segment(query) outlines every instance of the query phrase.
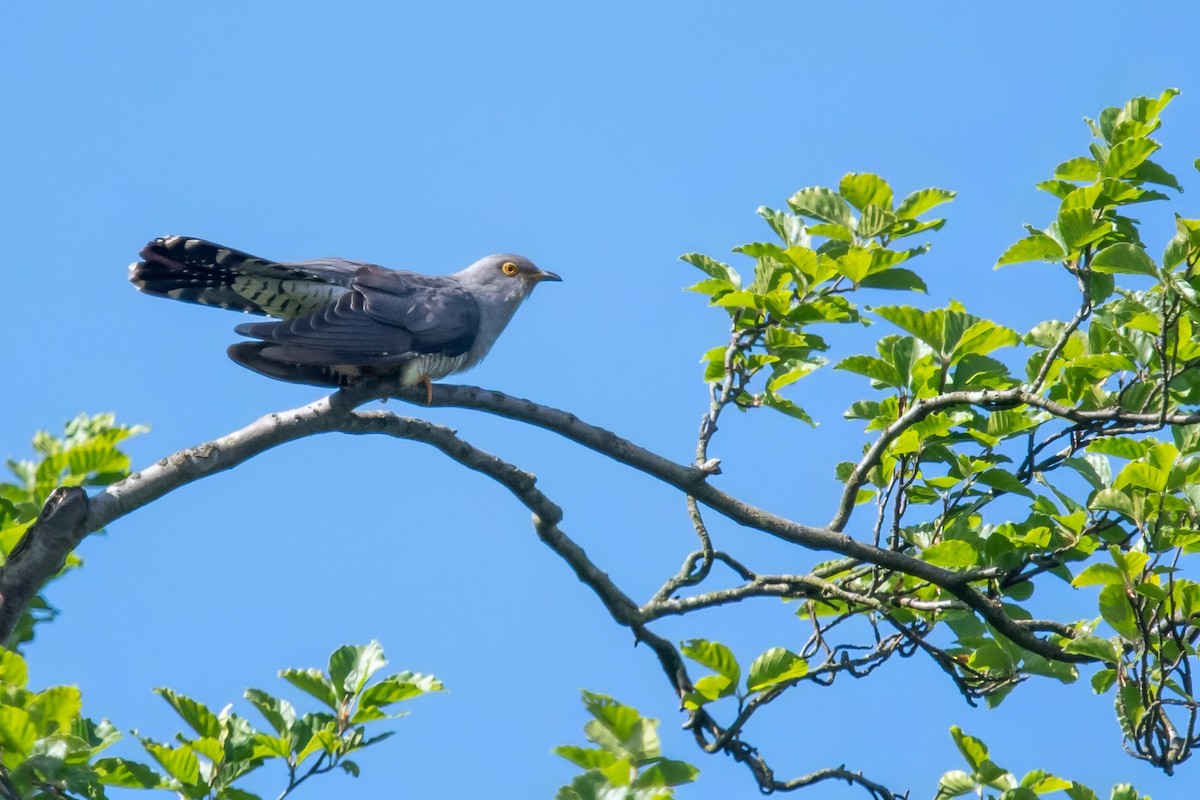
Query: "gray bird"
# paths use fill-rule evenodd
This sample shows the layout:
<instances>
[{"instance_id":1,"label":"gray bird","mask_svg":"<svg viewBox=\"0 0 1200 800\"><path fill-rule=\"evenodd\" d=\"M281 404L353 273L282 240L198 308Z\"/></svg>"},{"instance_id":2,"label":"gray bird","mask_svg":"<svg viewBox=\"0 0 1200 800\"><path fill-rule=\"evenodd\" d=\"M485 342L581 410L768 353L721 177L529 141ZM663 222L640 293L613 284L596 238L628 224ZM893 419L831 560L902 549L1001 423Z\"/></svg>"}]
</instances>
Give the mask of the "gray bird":
<instances>
[{"instance_id":1,"label":"gray bird","mask_svg":"<svg viewBox=\"0 0 1200 800\"><path fill-rule=\"evenodd\" d=\"M490 255L449 276L429 276L336 257L294 262L274 262L203 240L169 235L148 243L130 269L130 281L146 294L274 317L280 321L240 324L234 331L255 340L230 345L227 352L234 361L265 376L292 382L326 386L347 386L365 377L395 379L404 387L423 385L431 403L431 381L471 368L486 355L519 306L541 281L561 281L558 275L540 269L523 256L503 253Z\"/></svg>"}]
</instances>

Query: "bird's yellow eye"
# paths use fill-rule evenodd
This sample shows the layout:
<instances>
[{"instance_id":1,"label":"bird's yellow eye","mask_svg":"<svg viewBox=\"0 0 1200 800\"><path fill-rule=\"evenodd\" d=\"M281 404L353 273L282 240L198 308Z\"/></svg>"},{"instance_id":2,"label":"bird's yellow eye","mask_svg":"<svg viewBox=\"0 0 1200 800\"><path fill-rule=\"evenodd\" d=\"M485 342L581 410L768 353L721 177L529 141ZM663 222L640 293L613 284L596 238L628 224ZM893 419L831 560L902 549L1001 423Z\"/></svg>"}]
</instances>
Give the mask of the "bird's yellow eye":
<instances>
[{"instance_id":1,"label":"bird's yellow eye","mask_svg":"<svg viewBox=\"0 0 1200 800\"><path fill-rule=\"evenodd\" d=\"M507 275L512 276L516 275L519 271L517 266L514 262L508 261L502 264L501 267L502 271Z\"/></svg>"}]
</instances>

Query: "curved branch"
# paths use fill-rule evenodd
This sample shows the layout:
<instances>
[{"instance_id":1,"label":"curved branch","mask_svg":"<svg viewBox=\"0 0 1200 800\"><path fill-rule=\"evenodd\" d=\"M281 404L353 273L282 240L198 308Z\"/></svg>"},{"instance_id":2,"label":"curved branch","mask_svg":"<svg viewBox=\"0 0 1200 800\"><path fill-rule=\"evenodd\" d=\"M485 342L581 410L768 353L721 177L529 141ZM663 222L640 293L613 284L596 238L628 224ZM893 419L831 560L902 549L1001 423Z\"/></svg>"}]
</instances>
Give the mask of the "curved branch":
<instances>
[{"instance_id":1,"label":"curved branch","mask_svg":"<svg viewBox=\"0 0 1200 800\"><path fill-rule=\"evenodd\" d=\"M468 407L525 422L558 434L667 483L696 498L700 502L736 522L810 549L829 551L921 578L953 594L995 627L1000 633L1031 652L1053 660L1080 663L1095 661L1092 657L1069 653L1048 640L1042 639L1003 612L1003 607L972 588L964 574L937 567L906 554L862 543L832 527L816 528L786 519L741 501L712 486L707 480L710 473L701 468L682 466L635 445L609 431L585 423L576 416L526 400L471 386L438 385L433 392L433 406ZM902 418L907 426L940 408L964 404L1018 405L1026 402L1025 395L1044 403L1052 403L1020 389L952 392L917 404ZM903 433L896 422L882 435L890 440ZM885 443L869 452L864 461L874 452L877 459L886 447ZM852 498L858 490L848 486L847 495ZM862 482L870 467L862 469ZM1120 413L1127 418L1139 416Z\"/></svg>"},{"instance_id":2,"label":"curved branch","mask_svg":"<svg viewBox=\"0 0 1200 800\"><path fill-rule=\"evenodd\" d=\"M894 422L885 429L855 466L847 482L834 517L827 527L834 531L841 531L848 522L853 510L858 491L866 482L869 471L879 464L888 447L904 432L936 411L957 406L975 405L1004 408L1026 405L1044 410L1056 417L1080 424L1112 422L1124 425L1148 425L1158 429L1166 425L1185 425L1200 422L1200 414L1136 413L1117 408L1082 410L1061 404L1021 387L1005 390L981 390L949 392L915 402Z\"/></svg>"},{"instance_id":3,"label":"curved branch","mask_svg":"<svg viewBox=\"0 0 1200 800\"><path fill-rule=\"evenodd\" d=\"M929 564L909 555L859 542L838 530L816 528L789 520L738 500L708 483L709 470L674 463L606 430L584 423L572 414L476 387L439 385L434 388L433 405L470 407L545 428L678 488L729 519L803 547L833 552L925 580L951 593L993 625L1001 633L1027 650L1055 660L1074 662L1091 661L1089 657L1068 653L1004 614L1003 607L972 588L966 575ZM83 533L91 532L189 482L231 468L272 447L310 435L364 425L369 416L355 415L354 407L389 395L414 402L421 393L381 386L347 388L302 407L265 416L238 431L211 442L182 450L103 490L89 501ZM965 403L1010 404L1024 402L1020 390L949 393L913 407L909 414L927 414L940 407ZM545 530L552 536L553 523Z\"/></svg>"}]
</instances>

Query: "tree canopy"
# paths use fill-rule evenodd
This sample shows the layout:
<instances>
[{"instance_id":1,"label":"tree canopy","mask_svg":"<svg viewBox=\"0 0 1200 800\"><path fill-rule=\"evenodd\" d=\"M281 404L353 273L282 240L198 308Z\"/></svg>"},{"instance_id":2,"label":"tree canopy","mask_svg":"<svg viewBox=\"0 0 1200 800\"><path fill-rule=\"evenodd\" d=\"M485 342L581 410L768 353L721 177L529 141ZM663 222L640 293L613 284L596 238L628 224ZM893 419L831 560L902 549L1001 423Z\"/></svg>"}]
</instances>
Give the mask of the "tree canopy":
<instances>
[{"instance_id":1,"label":"tree canopy","mask_svg":"<svg viewBox=\"0 0 1200 800\"><path fill-rule=\"evenodd\" d=\"M73 686L29 689L30 642L54 614L41 591L79 564L71 554L83 539L185 485L302 438L331 431L419 441L503 486L532 513L535 533L659 665L699 751L725 754L746 767L749 785L769 794L841 780L880 800L925 787L890 787L872 777L870 764L828 766L784 776L772 765L780 744L758 744L756 721L763 709L802 703L805 689L862 679L904 657L921 658L969 702L997 706L1029 680L1089 681L1094 692L1111 696L1124 752L1172 775L1200 745L1193 673L1200 631L1200 588L1192 558L1200 548L1200 221L1177 213L1169 241L1143 242L1141 220L1183 190L1179 180L1154 160L1162 113L1178 92L1170 88L1156 97L1138 97L1089 119L1087 153L1063 160L1037 188L1057 200L1057 213L993 258L997 268L1040 269L1077 288L1076 305L1022 333L954 302L940 308L861 302L863 290L921 294L927 286L918 268L955 192L937 187L897 194L880 175L848 172L836 187L804 187L781 209L759 208L769 237L735 247L733 264L694 252L682 257L705 276L692 287L719 313L722 331L702 357L708 396L690 463L678 463L562 410L470 386L436 385L431 405L463 407L544 428L678 491L695 543L648 597L623 585L571 537L561 509L523 468L474 445L445 426L363 405L391 396L423 406L425 393L374 383L349 387L301 408L269 414L239 430L133 471L121 443L145 429L117 424L113 415L80 416L59 436L37 434L34 460L9 462L14 479L0 486L0 634L9 645L0 662L0 794L6 797L103 797L110 787L167 789L187 798L251 798L238 780L268 762L282 766L281 798L316 774L360 769L350 754L387 738L372 731L396 715L394 705L444 688L438 678L406 671L377 679L385 660L378 642L336 649L324 669L285 669L280 677L317 705L308 713L261 689L244 695L262 723L162 688L159 692L190 729L171 744L140 738L146 756L102 754L121 734L111 723L86 718ZM824 367L861 378L862 394L844 413L864 431L830 469L843 488L829 518L794 519L725 492L717 447L727 414L781 412L801 426L814 424L804 405L805 390ZM584 691L587 746L563 745L555 751L581 769L558 800L662 800L698 778L699 755L662 752L655 721L610 696ZM1040 770L1018 777L994 763L984 743L956 727L951 733L967 764L942 777L938 798L972 794L1018 800L1062 791L1075 800L1098 796L1085 785ZM762 652L737 652L714 637L675 641L662 631L666 621L732 608L748 627L757 624L764 599L789 603L799 627ZM793 547L797 556L765 565L742 555L709 526L717 516ZM832 338L869 322L882 331L872 352L827 360ZM1130 786L1117 786L1113 800L1138 797Z\"/></svg>"}]
</instances>

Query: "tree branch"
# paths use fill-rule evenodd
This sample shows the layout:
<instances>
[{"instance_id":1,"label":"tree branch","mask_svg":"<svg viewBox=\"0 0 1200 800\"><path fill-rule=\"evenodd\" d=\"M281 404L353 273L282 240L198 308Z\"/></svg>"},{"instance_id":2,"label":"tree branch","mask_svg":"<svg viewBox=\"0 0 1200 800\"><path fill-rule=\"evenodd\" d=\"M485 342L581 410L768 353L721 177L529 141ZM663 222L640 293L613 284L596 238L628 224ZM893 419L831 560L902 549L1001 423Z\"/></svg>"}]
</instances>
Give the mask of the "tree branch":
<instances>
[{"instance_id":1,"label":"tree branch","mask_svg":"<svg viewBox=\"0 0 1200 800\"><path fill-rule=\"evenodd\" d=\"M38 518L27 531L10 554L0 573L0 642L7 644L29 604L45 584L62 569L68 556L91 530L85 524L89 503L84 490L78 487L59 487L52 492L44 505Z\"/></svg>"},{"instance_id":2,"label":"tree branch","mask_svg":"<svg viewBox=\"0 0 1200 800\"><path fill-rule=\"evenodd\" d=\"M440 385L434 387L433 405L470 407L547 429L671 485L732 520L806 548L832 552L925 580L953 594L1014 642L1035 653L1058 661L1081 662L1094 660L1085 656L1066 653L1059 646L1040 638L1004 613L1002 606L974 590L964 574L937 567L906 554L860 542L836 529L811 527L767 512L730 496L708 483L709 470L674 463L606 430L584 423L572 414L476 387ZM390 395L406 401L418 401L421 392L376 385L344 389L300 408L266 415L240 430L216 440L178 452L106 488L88 502L83 534L96 530L179 487L203 477L232 468L259 453L289 441L331 431L359 432L369 415L354 415L354 407ZM915 405L901 420L907 425L938 408L959 404L1012 404L1026 402L1021 390L949 393ZM552 539L560 511L556 506L545 533ZM886 444L877 444L859 466L880 455ZM881 436L894 438L899 420ZM637 605L629 601L630 607L621 609L619 621ZM41 588L41 580L28 598ZM1127 420L1140 415L1123 414Z\"/></svg>"}]
</instances>

